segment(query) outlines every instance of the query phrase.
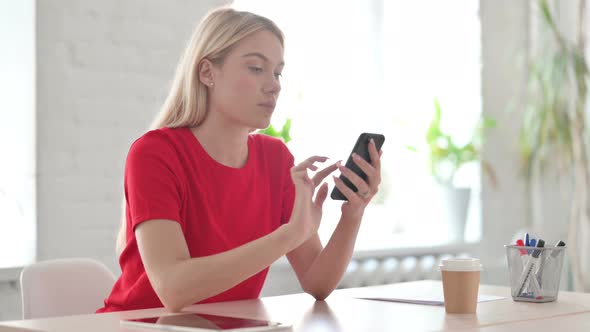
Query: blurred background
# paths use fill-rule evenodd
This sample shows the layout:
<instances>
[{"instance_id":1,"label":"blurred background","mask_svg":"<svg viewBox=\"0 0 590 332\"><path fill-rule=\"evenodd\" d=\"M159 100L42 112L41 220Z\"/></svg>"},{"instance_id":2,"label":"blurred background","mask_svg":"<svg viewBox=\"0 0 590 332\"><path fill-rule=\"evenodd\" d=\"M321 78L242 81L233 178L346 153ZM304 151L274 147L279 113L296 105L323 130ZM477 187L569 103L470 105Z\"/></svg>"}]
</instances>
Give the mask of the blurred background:
<instances>
[{"instance_id":1,"label":"blurred background","mask_svg":"<svg viewBox=\"0 0 590 332\"><path fill-rule=\"evenodd\" d=\"M483 259L482 283L508 285L505 247L527 232L554 245L559 239L569 243L568 259L562 278L562 289L590 291L590 231L589 210L590 168L588 161L586 36L589 30L585 0L557 1L468 0L459 2L428 0L273 1L165 0L4 0L0 2L0 288L0 320L21 318L19 275L22 266L43 260L71 257L91 257L104 263L116 274L120 273L115 247L123 192L123 169L129 145L146 131L168 92L176 64L194 27L208 11L223 4L264 15L275 21L286 35L283 87L271 126L291 138L287 144L298 161L314 154L328 155L332 160L345 160L361 131L385 134L381 190L366 212L351 263L340 288L439 278L438 261L445 256L468 255ZM273 264L262 296L301 292L286 259ZM340 203L327 200L319 237L326 243L339 218Z\"/></svg>"}]
</instances>

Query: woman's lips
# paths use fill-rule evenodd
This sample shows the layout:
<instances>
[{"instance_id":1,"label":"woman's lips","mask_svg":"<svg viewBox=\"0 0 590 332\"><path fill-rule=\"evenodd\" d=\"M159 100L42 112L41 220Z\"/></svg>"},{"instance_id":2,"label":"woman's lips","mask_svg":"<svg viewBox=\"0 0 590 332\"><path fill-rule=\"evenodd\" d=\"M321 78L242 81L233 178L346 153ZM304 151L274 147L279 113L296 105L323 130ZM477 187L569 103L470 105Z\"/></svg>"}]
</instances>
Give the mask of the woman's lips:
<instances>
[{"instance_id":1,"label":"woman's lips","mask_svg":"<svg viewBox=\"0 0 590 332\"><path fill-rule=\"evenodd\" d=\"M269 112L273 112L275 107L275 104L271 103L259 103L258 106L264 109Z\"/></svg>"}]
</instances>

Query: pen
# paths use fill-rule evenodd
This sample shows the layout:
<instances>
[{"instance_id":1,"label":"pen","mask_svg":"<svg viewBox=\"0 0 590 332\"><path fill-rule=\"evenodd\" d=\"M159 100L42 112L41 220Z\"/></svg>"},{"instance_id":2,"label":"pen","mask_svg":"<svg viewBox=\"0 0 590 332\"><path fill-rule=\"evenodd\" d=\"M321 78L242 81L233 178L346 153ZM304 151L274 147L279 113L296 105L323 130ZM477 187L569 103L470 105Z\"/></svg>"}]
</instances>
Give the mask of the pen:
<instances>
[{"instance_id":1,"label":"pen","mask_svg":"<svg viewBox=\"0 0 590 332\"><path fill-rule=\"evenodd\" d=\"M522 239L518 239L516 242L516 245L519 246L524 246L524 243ZM519 251L521 255L527 254L527 251L523 249L518 249L518 251Z\"/></svg>"},{"instance_id":2,"label":"pen","mask_svg":"<svg viewBox=\"0 0 590 332\"><path fill-rule=\"evenodd\" d=\"M535 279L537 280L539 287L540 288L541 288L542 282L542 275L544 262L547 256L541 253L541 256L539 260L539 264L535 273ZM542 242L544 247L544 240L540 239L537 241L540 243Z\"/></svg>"},{"instance_id":3,"label":"pen","mask_svg":"<svg viewBox=\"0 0 590 332\"><path fill-rule=\"evenodd\" d=\"M523 249L518 249L523 266L525 266L528 259L528 255L527 250ZM524 246L524 243L522 239L518 239L516 242L516 245L519 246Z\"/></svg>"},{"instance_id":4,"label":"pen","mask_svg":"<svg viewBox=\"0 0 590 332\"><path fill-rule=\"evenodd\" d=\"M521 284L520 288L518 292L518 296L524 296L523 291L527 285L530 279L531 286L533 290L534 295L540 295L540 287L536 278L529 279L532 272L535 266L535 264L542 250L537 249L533 251L531 256L526 265L522 275L518 284ZM541 248L544 247L544 241L540 238L537 244L537 248Z\"/></svg>"},{"instance_id":5,"label":"pen","mask_svg":"<svg viewBox=\"0 0 590 332\"><path fill-rule=\"evenodd\" d=\"M566 245L565 242L564 242L560 240L555 246L556 247L564 247ZM552 259L553 258L556 258L559 252L560 251L554 250L553 250L551 254Z\"/></svg>"},{"instance_id":6,"label":"pen","mask_svg":"<svg viewBox=\"0 0 590 332\"><path fill-rule=\"evenodd\" d=\"M533 289L533 297L538 300L543 298L541 290L541 284L540 284L536 274L530 280L531 286ZM538 273L539 269L542 268L544 257L546 257L547 256L542 254L544 250L537 249L538 255L539 253L540 258L538 258L539 262L539 265L537 266L537 270L535 273ZM534 242L536 242L536 247L539 248L544 248L545 242L544 240L540 239Z\"/></svg>"},{"instance_id":7,"label":"pen","mask_svg":"<svg viewBox=\"0 0 590 332\"><path fill-rule=\"evenodd\" d=\"M536 247L536 240L533 238L531 238L529 237L528 247ZM533 252L533 249L528 249L527 251L529 255Z\"/></svg>"},{"instance_id":8,"label":"pen","mask_svg":"<svg viewBox=\"0 0 590 332\"><path fill-rule=\"evenodd\" d=\"M533 238L532 237L529 241L529 246L532 247L536 247L537 243L537 240ZM528 250L529 256L533 250L531 249Z\"/></svg>"},{"instance_id":9,"label":"pen","mask_svg":"<svg viewBox=\"0 0 590 332\"><path fill-rule=\"evenodd\" d=\"M549 258L548 255L544 255L544 257L541 257L540 263L536 273L536 277L538 281L540 288L542 284L543 263ZM553 259L557 258L558 255L560 251L558 250L551 250L550 254L549 256ZM564 247L566 243L560 240L559 240L557 244L556 243L555 248L560 247Z\"/></svg>"}]
</instances>

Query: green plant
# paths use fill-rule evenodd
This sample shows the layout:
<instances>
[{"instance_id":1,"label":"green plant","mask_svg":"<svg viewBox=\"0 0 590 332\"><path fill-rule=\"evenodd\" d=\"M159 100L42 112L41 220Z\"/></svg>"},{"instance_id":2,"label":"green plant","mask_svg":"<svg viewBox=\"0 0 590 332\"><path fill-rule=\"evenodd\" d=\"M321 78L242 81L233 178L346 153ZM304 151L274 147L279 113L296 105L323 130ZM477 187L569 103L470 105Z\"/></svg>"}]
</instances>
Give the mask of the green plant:
<instances>
[{"instance_id":1,"label":"green plant","mask_svg":"<svg viewBox=\"0 0 590 332\"><path fill-rule=\"evenodd\" d=\"M283 125L280 131L278 131L274 128L272 124L268 127L266 129L260 130L257 132L259 133L274 137L281 138L285 143L285 144L289 142L291 140L290 133L291 123L291 119L287 119Z\"/></svg>"},{"instance_id":2,"label":"green plant","mask_svg":"<svg viewBox=\"0 0 590 332\"><path fill-rule=\"evenodd\" d=\"M579 0L578 19L574 21L577 33L574 38L567 38L559 28L548 0L538 0L537 4L540 12L546 39L537 52L532 52L529 61L529 73L527 97L527 106L520 134L520 150L523 163L523 171L527 184L529 195L532 195L532 186L537 176L545 174L548 169L556 170L557 180L571 189L571 200L568 247L572 258L572 269L574 276L574 285L577 290L583 290L583 280L587 279L580 269L581 263L578 245L579 225L590 225L589 206L590 173L588 155L588 139L586 107L589 74L585 52L586 46L585 25L586 0Z\"/></svg>"},{"instance_id":3,"label":"green plant","mask_svg":"<svg viewBox=\"0 0 590 332\"><path fill-rule=\"evenodd\" d=\"M429 150L429 167L432 175L439 183L453 185L454 178L459 169L468 163L481 161L480 151L484 130L495 126L495 122L487 118L482 118L482 120L476 129L470 141L463 145L456 144L450 134L443 131L441 127L442 112L439 102L435 99L434 103L435 107L434 115L431 121L425 137ZM482 161L482 166L484 170L490 177L495 184L495 178L492 169L487 162Z\"/></svg>"}]
</instances>

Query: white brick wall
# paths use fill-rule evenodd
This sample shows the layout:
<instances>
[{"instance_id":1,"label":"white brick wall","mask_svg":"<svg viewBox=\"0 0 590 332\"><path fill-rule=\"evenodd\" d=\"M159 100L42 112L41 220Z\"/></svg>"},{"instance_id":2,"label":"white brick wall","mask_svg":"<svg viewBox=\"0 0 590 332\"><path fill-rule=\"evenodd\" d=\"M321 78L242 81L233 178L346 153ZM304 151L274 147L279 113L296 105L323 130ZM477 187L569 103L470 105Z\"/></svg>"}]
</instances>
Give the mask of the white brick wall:
<instances>
[{"instance_id":1,"label":"white brick wall","mask_svg":"<svg viewBox=\"0 0 590 332\"><path fill-rule=\"evenodd\" d=\"M114 244L119 221L122 192L122 179L125 156L132 141L144 132L158 110L169 87L177 61L193 29L203 15L211 8L229 2L225 0L100 0L38 0L36 4L37 90L37 136L38 260L65 257L81 256L97 258L118 273ZM8 283L0 283L0 320L21 318L19 290Z\"/></svg>"},{"instance_id":2,"label":"white brick wall","mask_svg":"<svg viewBox=\"0 0 590 332\"><path fill-rule=\"evenodd\" d=\"M189 0L179 1L152 0L148 1L110 1L38 0L37 8L38 117L37 121L38 147L38 215L39 221L38 260L61 257L82 256L98 258L118 272L114 250L114 242L119 220L124 160L130 143L144 132L162 102L173 74L175 65L192 30L208 9L225 2L220 0L196 1Z\"/></svg>"}]
</instances>

